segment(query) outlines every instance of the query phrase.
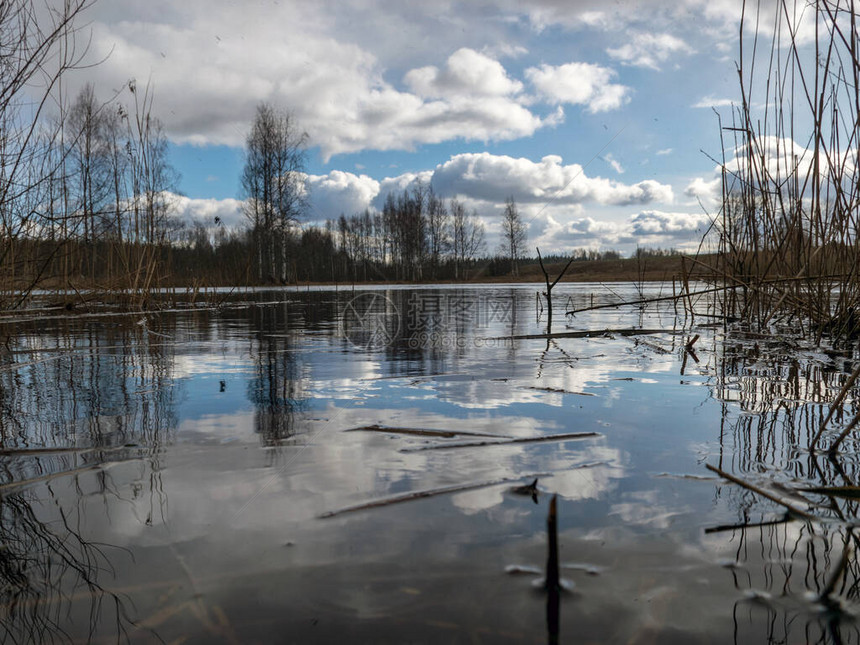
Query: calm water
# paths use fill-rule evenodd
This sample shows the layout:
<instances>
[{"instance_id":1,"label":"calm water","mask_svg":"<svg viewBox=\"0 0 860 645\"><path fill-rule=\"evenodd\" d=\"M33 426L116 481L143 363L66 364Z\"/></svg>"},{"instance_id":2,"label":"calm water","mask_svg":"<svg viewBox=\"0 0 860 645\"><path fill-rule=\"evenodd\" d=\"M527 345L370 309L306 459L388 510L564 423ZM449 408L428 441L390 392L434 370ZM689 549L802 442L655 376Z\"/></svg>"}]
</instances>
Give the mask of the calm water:
<instances>
[{"instance_id":1,"label":"calm water","mask_svg":"<svg viewBox=\"0 0 860 645\"><path fill-rule=\"evenodd\" d=\"M3 452L0 492L0 627L5 642L192 642L543 643L553 638L545 594L533 586L546 560L548 498L557 493L562 574L573 587L560 601L559 642L634 643L860 642L853 612L858 577L853 561L835 583L842 607L815 602L841 558L854 501L821 509L828 522L787 521L781 507L711 474L708 463L754 481L846 483L853 472L853 446L840 464L801 451L845 379L850 355L822 352L789 340L725 332L708 317L689 318L673 305L594 311L565 322L564 308L639 297L629 286L558 285L554 331L641 328L662 331L650 335L514 340L499 337L542 333L533 285L292 291L231 294L221 307L129 316L94 315L20 321L0 329L0 428ZM488 443L566 433L597 433L592 437L547 442ZM512 489L538 479L538 502ZM460 435L405 434L398 429L446 430ZM683 345L696 333L695 361Z\"/></svg>"}]
</instances>

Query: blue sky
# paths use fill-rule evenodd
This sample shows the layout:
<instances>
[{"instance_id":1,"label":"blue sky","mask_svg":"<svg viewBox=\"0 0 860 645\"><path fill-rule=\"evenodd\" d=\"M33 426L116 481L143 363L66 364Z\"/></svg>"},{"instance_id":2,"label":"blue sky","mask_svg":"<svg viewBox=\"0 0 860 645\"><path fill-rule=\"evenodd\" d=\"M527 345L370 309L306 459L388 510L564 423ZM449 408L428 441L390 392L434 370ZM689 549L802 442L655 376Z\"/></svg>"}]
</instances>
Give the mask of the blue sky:
<instances>
[{"instance_id":1,"label":"blue sky","mask_svg":"<svg viewBox=\"0 0 860 645\"><path fill-rule=\"evenodd\" d=\"M580 247L632 250L637 245L691 247L697 244L715 206L715 165L701 150L719 157L719 135L712 105L728 117L730 101L738 97L735 63L741 4L735 0L622 1L508 0L421 3L381 0L317 1L151 0L100 0L88 13L92 59L105 61L72 77L69 90L90 81L105 99L131 78L152 83L156 110L171 140L171 160L182 176L177 204L183 216L210 223L217 215L230 225L243 225L239 186L243 142L258 103L266 101L289 110L311 139L308 154L309 223L381 205L386 194L419 179L430 182L442 197L462 199L484 219L492 249L505 198L512 193L529 223L529 243L560 252Z\"/></svg>"}]
</instances>

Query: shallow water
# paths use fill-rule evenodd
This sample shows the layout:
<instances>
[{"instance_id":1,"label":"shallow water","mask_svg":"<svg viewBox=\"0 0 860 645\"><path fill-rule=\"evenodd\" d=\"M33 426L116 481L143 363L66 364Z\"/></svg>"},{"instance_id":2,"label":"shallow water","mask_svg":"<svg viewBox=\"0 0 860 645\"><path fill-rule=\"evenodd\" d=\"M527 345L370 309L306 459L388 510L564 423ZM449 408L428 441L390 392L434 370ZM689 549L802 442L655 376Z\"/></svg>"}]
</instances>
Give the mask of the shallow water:
<instances>
[{"instance_id":1,"label":"shallow water","mask_svg":"<svg viewBox=\"0 0 860 645\"><path fill-rule=\"evenodd\" d=\"M822 522L784 521L784 508L712 474L707 463L756 482L843 484L852 478L854 444L839 463L810 456L805 447L851 368L849 353L823 352L790 339L723 331L700 301L695 319L673 305L593 311L565 321L564 308L638 298L632 286L558 285L554 330L661 329L648 335L512 340L504 337L545 332L536 299L537 285L482 285L471 287L283 290L232 293L222 306L146 314L37 318L3 326L0 356L0 425L3 452L0 491L0 575L4 641L257 642L614 642L647 643L860 642L853 616L857 578L853 555L825 604L816 600L837 569L856 503L814 496ZM557 493L562 576L573 586L561 599L557 628L547 616L547 595L533 587L546 560L548 500ZM487 445L500 439L528 439L564 433L595 433L568 440ZM538 478L538 500L512 490ZM439 430L465 434L403 433L397 429ZM683 346L698 333L693 356Z\"/></svg>"}]
</instances>

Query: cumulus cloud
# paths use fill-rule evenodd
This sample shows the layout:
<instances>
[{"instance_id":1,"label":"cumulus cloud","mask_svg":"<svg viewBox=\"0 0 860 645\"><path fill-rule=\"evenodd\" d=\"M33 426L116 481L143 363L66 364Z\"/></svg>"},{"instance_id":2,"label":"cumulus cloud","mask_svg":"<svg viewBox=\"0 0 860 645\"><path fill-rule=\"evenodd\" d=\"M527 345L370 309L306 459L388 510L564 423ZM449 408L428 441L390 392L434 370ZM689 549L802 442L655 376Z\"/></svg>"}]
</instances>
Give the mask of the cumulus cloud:
<instances>
[{"instance_id":1,"label":"cumulus cloud","mask_svg":"<svg viewBox=\"0 0 860 645\"><path fill-rule=\"evenodd\" d=\"M457 197L470 209L475 208L484 217L490 231L494 229L507 197L513 195L526 219L534 225L529 234L536 238L547 228L580 216L586 206L611 207L671 203L674 198L671 186L648 180L628 184L599 177L589 177L579 164L564 164L560 156L547 156L537 162L527 159L485 153L456 154L433 169L403 173L377 180L365 175L336 170L324 175L308 175L305 182L310 209L308 217L317 222L343 214L351 215L367 208L381 210L388 195L401 193L412 188L418 183L432 186L438 195L445 199ZM595 231L594 226L609 226L601 234L608 239L615 230L611 225L584 217L577 226L581 227L593 222L580 232ZM228 200L237 209L242 204L236 200Z\"/></svg>"},{"instance_id":2,"label":"cumulus cloud","mask_svg":"<svg viewBox=\"0 0 860 645\"><path fill-rule=\"evenodd\" d=\"M595 66L588 69L586 100L553 97L541 106L523 92L523 80L515 78L495 56L524 53L522 46L506 45L500 26L486 27L474 8L463 8L456 18L494 37L481 51L460 45L447 50L451 53L442 65L415 65L398 71L403 59L437 57L439 49L415 46L419 39L394 45L368 36L376 27L358 30L340 22L340 12L325 2L294 2L262 8L253 4L191 1L179 6L164 0L154 0L145 7L118 0L115 6L93 11L91 57L105 62L69 80L68 88L95 78L97 91L104 97L123 88L129 79L151 80L155 89L155 113L164 121L170 138L177 143L242 145L257 104L264 100L289 107L326 160L335 154L369 150L411 150L417 146L460 139L470 141L501 141L527 137L564 119L558 104L571 101L595 112L623 105L625 89L612 83L601 87L609 72ZM407 25L407 12L394 6L388 23ZM427 26L442 30L437 18L421 12ZM433 40L443 46L454 41L448 36ZM406 55L415 48L421 53Z\"/></svg>"},{"instance_id":3,"label":"cumulus cloud","mask_svg":"<svg viewBox=\"0 0 860 645\"><path fill-rule=\"evenodd\" d=\"M233 26L246 24L256 10L252 7L219 6L217 11L188 10L184 26L160 21L157 13L121 21L93 23L92 55L106 60L96 70L102 94L123 87L130 77L154 81L157 114L162 118L172 139L181 143L242 145L256 105L263 100L290 107L324 157L367 149L409 149L424 143L436 143L458 138L483 141L512 139L531 135L539 128L558 122L554 114L544 117L528 108L519 94L523 83L510 77L499 61L469 48L457 48L442 68L424 66L409 71L404 75L405 91L385 79L386 68L373 54L348 40L337 40L319 26L321 21L310 4L298 3L289 19L261 18L246 38Z\"/></svg>"},{"instance_id":4,"label":"cumulus cloud","mask_svg":"<svg viewBox=\"0 0 860 645\"><path fill-rule=\"evenodd\" d=\"M713 179L709 180L699 177L692 180L685 189L685 195L699 199L703 203L707 205L711 205L717 202L721 196L721 188L722 182L721 177L718 176Z\"/></svg>"},{"instance_id":5,"label":"cumulus cloud","mask_svg":"<svg viewBox=\"0 0 860 645\"><path fill-rule=\"evenodd\" d=\"M656 210L645 210L621 220L611 220L597 219L590 216L573 218L566 221L550 216L544 218L542 231L534 237L538 244L551 245L556 249L571 250L575 248L631 248L637 246L651 246L685 248L695 248L711 224L710 219L702 213L667 212Z\"/></svg>"},{"instance_id":6,"label":"cumulus cloud","mask_svg":"<svg viewBox=\"0 0 860 645\"><path fill-rule=\"evenodd\" d=\"M546 156L536 163L528 159L484 153L460 153L437 167L432 178L434 188L441 194L460 195L491 202L498 202L508 195L513 195L517 201L527 203L543 203L552 202L564 204L592 203L606 205L620 205L643 204L654 202L671 203L673 199L672 187L653 180L646 180L633 184L625 184L603 178L587 176L580 164L563 165L561 156Z\"/></svg>"},{"instance_id":7,"label":"cumulus cloud","mask_svg":"<svg viewBox=\"0 0 860 645\"><path fill-rule=\"evenodd\" d=\"M444 69L440 69L434 66L429 66L411 70L406 74L404 81L417 95L427 98L435 98L457 96L480 97L504 96L518 93L522 88L522 83L510 78L501 63L483 54L468 48L461 48L450 56Z\"/></svg>"},{"instance_id":8,"label":"cumulus cloud","mask_svg":"<svg viewBox=\"0 0 860 645\"><path fill-rule=\"evenodd\" d=\"M689 239L691 234L704 233L710 225L710 218L703 213L689 213L665 212L654 210L647 210L632 216L628 221L629 229L629 235L641 241L668 239Z\"/></svg>"},{"instance_id":9,"label":"cumulus cloud","mask_svg":"<svg viewBox=\"0 0 860 645\"><path fill-rule=\"evenodd\" d=\"M645 33L637 33L621 47L608 49L607 53L613 58L627 65L642 67L659 70L661 65L674 56L694 53L693 49L681 39L666 33L659 34Z\"/></svg>"},{"instance_id":10,"label":"cumulus cloud","mask_svg":"<svg viewBox=\"0 0 860 645\"><path fill-rule=\"evenodd\" d=\"M314 217L324 219L335 217L341 214L350 215L368 208L380 190L380 183L367 175L357 175L343 171L335 170L325 175L309 175L306 179L305 183L308 194L308 202Z\"/></svg>"},{"instance_id":11,"label":"cumulus cloud","mask_svg":"<svg viewBox=\"0 0 860 645\"><path fill-rule=\"evenodd\" d=\"M586 106L588 111L594 113L617 109L630 101L630 87L610 82L617 75L614 70L594 64L578 62L572 62L558 66L542 65L538 68L534 67L527 69L525 74L540 96L549 102L557 104L567 103Z\"/></svg>"},{"instance_id":12,"label":"cumulus cloud","mask_svg":"<svg viewBox=\"0 0 860 645\"><path fill-rule=\"evenodd\" d=\"M243 226L246 222L243 212L243 201L235 199L196 199L170 193L168 200L173 210L173 214L182 221L187 223L196 222L202 223L206 228L213 228L219 223L228 229Z\"/></svg>"}]
</instances>

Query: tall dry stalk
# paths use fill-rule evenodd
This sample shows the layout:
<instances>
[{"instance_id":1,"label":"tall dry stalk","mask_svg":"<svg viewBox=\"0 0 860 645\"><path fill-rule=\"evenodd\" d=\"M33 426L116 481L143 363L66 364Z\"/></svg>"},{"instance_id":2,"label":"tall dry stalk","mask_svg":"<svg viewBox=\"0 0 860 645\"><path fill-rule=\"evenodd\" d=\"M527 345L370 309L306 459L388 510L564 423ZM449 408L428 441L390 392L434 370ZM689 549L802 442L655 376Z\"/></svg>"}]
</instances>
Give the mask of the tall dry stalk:
<instances>
[{"instance_id":1,"label":"tall dry stalk","mask_svg":"<svg viewBox=\"0 0 860 645\"><path fill-rule=\"evenodd\" d=\"M860 278L857 267L860 226L857 211L860 200L860 71L857 17L853 0L826 0L810 3L779 0L769 13L759 4L753 12L744 4L737 69L741 100L733 110L730 124L719 123L724 138L722 169L722 209L714 225L718 236L718 259L710 269L732 292L725 299L726 312L763 327L779 319L791 320L818 341L825 335L836 341L860 334Z\"/></svg>"}]
</instances>

